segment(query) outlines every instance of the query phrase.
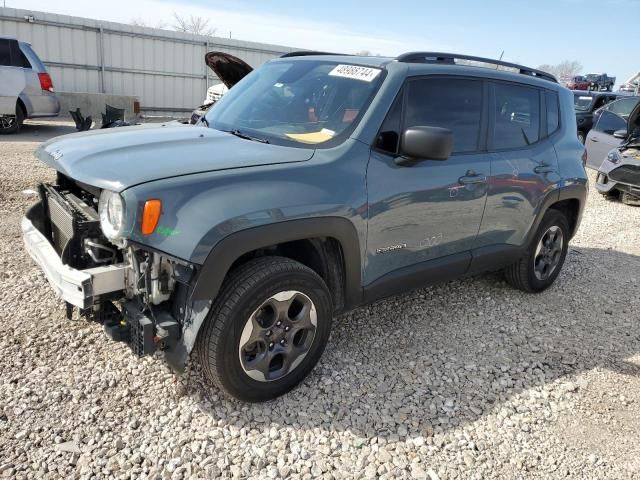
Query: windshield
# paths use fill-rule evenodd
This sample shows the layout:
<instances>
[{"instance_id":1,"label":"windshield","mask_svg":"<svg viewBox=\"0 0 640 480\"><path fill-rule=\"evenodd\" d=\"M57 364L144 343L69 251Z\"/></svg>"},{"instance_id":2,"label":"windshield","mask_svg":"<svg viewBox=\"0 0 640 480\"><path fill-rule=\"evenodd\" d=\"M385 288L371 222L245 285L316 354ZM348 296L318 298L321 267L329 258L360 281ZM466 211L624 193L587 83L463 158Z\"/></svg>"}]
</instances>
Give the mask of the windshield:
<instances>
[{"instance_id":1,"label":"windshield","mask_svg":"<svg viewBox=\"0 0 640 480\"><path fill-rule=\"evenodd\" d=\"M608 110L619 115L624 118L628 118L632 111L640 101L640 97L631 97L629 98L621 99L610 103L607 107Z\"/></svg>"},{"instance_id":2,"label":"windshield","mask_svg":"<svg viewBox=\"0 0 640 480\"><path fill-rule=\"evenodd\" d=\"M575 94L574 97L574 107L576 111L589 111L589 110L594 97L585 95Z\"/></svg>"},{"instance_id":3,"label":"windshield","mask_svg":"<svg viewBox=\"0 0 640 480\"><path fill-rule=\"evenodd\" d=\"M342 64L316 60L293 60L268 63L251 73L229 91L206 115L206 123L212 128L274 143L315 145L326 143L350 132L363 113L382 80L382 70L377 68Z\"/></svg>"}]
</instances>

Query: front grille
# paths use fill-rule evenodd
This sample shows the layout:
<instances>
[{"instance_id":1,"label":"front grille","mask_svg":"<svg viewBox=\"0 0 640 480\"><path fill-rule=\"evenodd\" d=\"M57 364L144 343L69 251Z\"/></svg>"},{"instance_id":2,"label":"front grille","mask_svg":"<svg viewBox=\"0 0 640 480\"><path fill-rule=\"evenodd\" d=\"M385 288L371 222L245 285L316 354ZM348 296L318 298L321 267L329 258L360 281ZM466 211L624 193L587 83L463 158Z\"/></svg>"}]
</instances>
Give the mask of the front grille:
<instances>
[{"instance_id":1,"label":"front grille","mask_svg":"<svg viewBox=\"0 0 640 480\"><path fill-rule=\"evenodd\" d=\"M609 178L614 181L627 184L634 185L640 185L640 167L629 165L623 165L609 172Z\"/></svg>"}]
</instances>

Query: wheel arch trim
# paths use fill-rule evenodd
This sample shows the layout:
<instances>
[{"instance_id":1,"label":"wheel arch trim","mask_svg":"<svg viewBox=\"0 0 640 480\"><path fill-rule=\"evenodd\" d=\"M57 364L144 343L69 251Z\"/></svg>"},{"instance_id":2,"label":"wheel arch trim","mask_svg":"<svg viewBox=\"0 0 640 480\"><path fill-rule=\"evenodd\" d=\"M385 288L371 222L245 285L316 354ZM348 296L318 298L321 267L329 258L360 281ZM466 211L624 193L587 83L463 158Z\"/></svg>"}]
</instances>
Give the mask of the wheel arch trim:
<instances>
[{"instance_id":1,"label":"wheel arch trim","mask_svg":"<svg viewBox=\"0 0 640 480\"><path fill-rule=\"evenodd\" d=\"M216 296L232 264L243 255L255 250L287 242L323 237L335 238L340 244L343 252L345 275L345 306L352 307L360 303L362 293L361 280L361 252L359 238L355 227L351 221L343 217L317 217L279 222L247 229L230 234L215 245L209 253L199 272L190 298L191 302L210 300Z\"/></svg>"}]
</instances>

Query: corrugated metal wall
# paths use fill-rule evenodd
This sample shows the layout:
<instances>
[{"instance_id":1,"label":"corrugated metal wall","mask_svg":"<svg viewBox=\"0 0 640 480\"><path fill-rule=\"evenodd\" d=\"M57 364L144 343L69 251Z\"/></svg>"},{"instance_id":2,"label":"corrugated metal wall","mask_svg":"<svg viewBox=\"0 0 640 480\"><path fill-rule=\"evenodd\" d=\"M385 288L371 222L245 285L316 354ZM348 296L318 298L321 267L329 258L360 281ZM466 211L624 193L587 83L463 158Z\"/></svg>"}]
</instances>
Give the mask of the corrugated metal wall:
<instances>
[{"instance_id":1,"label":"corrugated metal wall","mask_svg":"<svg viewBox=\"0 0 640 480\"><path fill-rule=\"evenodd\" d=\"M0 7L0 36L12 36L31 43L51 74L57 91L103 93L139 96L145 113L162 113L188 111L201 104L208 86L218 82L214 74L205 65L204 56L207 51L223 51L239 57L254 67L295 49L281 46L214 37L210 37L69 16Z\"/></svg>"}]
</instances>

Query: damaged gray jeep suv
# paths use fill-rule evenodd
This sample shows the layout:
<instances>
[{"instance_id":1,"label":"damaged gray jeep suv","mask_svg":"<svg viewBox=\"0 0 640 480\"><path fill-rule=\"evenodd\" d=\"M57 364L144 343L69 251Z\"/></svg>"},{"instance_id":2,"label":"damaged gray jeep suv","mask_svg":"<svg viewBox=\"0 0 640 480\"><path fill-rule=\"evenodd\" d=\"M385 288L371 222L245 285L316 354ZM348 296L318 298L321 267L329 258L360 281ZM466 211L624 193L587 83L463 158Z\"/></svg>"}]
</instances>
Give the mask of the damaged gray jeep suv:
<instances>
[{"instance_id":1,"label":"damaged gray jeep suv","mask_svg":"<svg viewBox=\"0 0 640 480\"><path fill-rule=\"evenodd\" d=\"M148 125L74 134L54 139L40 146L36 156L58 172L55 183L40 185L40 201L30 209L21 223L27 249L66 304L69 317L74 310L103 324L110 337L126 342L139 355L161 352L173 369L182 370L193 349L208 380L228 394L246 401L265 401L293 389L314 367L328 342L333 316L361 305L411 289L489 270L504 269L508 283L527 292L541 292L555 281L564 262L568 243L579 226L587 190L583 145L577 140L572 94L548 74L517 65L482 58L436 53L409 53L396 58L373 58L300 52L271 61L242 79L194 126L176 124Z\"/></svg>"}]
</instances>

